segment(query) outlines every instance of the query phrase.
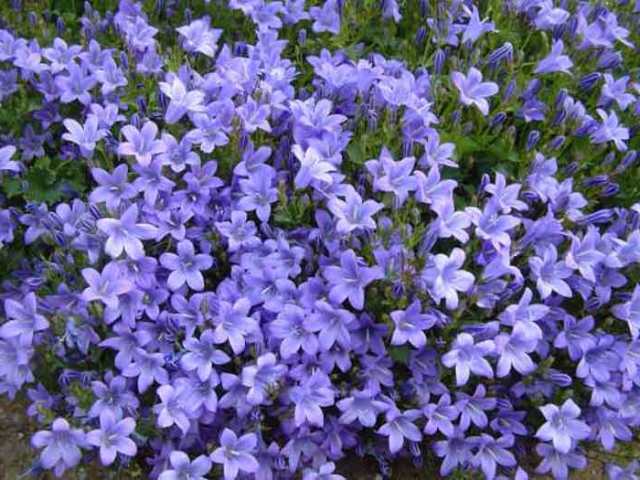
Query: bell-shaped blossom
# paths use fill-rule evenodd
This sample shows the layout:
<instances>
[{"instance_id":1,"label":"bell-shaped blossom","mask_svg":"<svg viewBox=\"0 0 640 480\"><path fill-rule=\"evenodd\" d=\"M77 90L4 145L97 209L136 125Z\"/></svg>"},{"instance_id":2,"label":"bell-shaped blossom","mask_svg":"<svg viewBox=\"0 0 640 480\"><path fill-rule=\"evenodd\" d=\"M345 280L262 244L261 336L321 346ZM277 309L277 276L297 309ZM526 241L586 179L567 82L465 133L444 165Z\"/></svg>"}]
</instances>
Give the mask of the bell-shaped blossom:
<instances>
[{"instance_id":1,"label":"bell-shaped blossom","mask_svg":"<svg viewBox=\"0 0 640 480\"><path fill-rule=\"evenodd\" d=\"M457 89L459 93L460 102L464 105L468 106L475 105L482 114L486 116L489 112L489 104L486 99L496 94L499 90L497 85L492 82L482 82L483 78L482 73L472 66L466 76L462 73L456 71L451 74L451 78L452 82Z\"/></svg>"},{"instance_id":2,"label":"bell-shaped blossom","mask_svg":"<svg viewBox=\"0 0 640 480\"><path fill-rule=\"evenodd\" d=\"M484 340L476 344L473 337L468 333L460 333L456 338L452 345L451 350L442 357L442 364L448 368L455 368L457 385L465 385L468 381L471 373L484 377L493 378L493 370L490 364L484 357L491 354L495 351L495 343L491 340Z\"/></svg>"},{"instance_id":3,"label":"bell-shaped blossom","mask_svg":"<svg viewBox=\"0 0 640 480\"><path fill-rule=\"evenodd\" d=\"M253 453L256 449L257 443L256 435L252 433L245 434L238 438L236 434L232 430L225 428L220 437L220 446L211 453L210 458L213 462L223 466L224 480L233 480L238 477L240 472L253 473L257 471L259 466L257 461Z\"/></svg>"},{"instance_id":4,"label":"bell-shaped blossom","mask_svg":"<svg viewBox=\"0 0 640 480\"><path fill-rule=\"evenodd\" d=\"M344 250L340 257L340 266L329 266L324 269L323 274L332 287L329 293L330 299L341 305L347 298L354 309L361 310L364 305L364 290L367 285L376 280L383 278L383 273L380 267L367 267L363 265L362 259L356 256L354 250Z\"/></svg>"},{"instance_id":5,"label":"bell-shaped blossom","mask_svg":"<svg viewBox=\"0 0 640 480\"><path fill-rule=\"evenodd\" d=\"M359 229L366 230L375 230L376 224L372 216L384 208L384 205L373 200L363 200L354 188L350 188L345 191L344 200L337 197L332 197L329 201L327 205L332 214L338 219L336 229L340 233L347 234Z\"/></svg>"},{"instance_id":6,"label":"bell-shaped blossom","mask_svg":"<svg viewBox=\"0 0 640 480\"><path fill-rule=\"evenodd\" d=\"M402 345L408 342L416 348L421 348L426 345L426 338L425 331L432 327L435 322L433 317L422 313L422 307L420 301L416 300L405 310L397 310L390 313L390 316L394 323L395 327L391 342L392 345Z\"/></svg>"},{"instance_id":7,"label":"bell-shaped blossom","mask_svg":"<svg viewBox=\"0 0 640 480\"><path fill-rule=\"evenodd\" d=\"M131 259L138 259L144 256L144 247L141 240L146 240L155 238L157 234L157 228L150 224L146 223L138 223L138 217L139 211L137 205L133 204L122 214L120 218L103 218L97 221L97 228L108 236L105 246L105 252L114 258L118 258L124 251Z\"/></svg>"},{"instance_id":8,"label":"bell-shaped blossom","mask_svg":"<svg viewBox=\"0 0 640 480\"><path fill-rule=\"evenodd\" d=\"M158 478L158 480L206 480L206 476L211 469L212 463L208 456L202 455L191 461L186 453L176 450L170 453L169 458L170 467L163 471Z\"/></svg>"},{"instance_id":9,"label":"bell-shaped blossom","mask_svg":"<svg viewBox=\"0 0 640 480\"><path fill-rule=\"evenodd\" d=\"M179 121L186 113L201 113L205 111L205 107L203 103L204 99L204 93L198 90L194 90L188 91L181 79L177 75L173 75L167 82L160 82L159 87L163 94L167 96L170 100L165 116L165 121L169 124L173 124Z\"/></svg>"},{"instance_id":10,"label":"bell-shaped blossom","mask_svg":"<svg viewBox=\"0 0 640 480\"><path fill-rule=\"evenodd\" d=\"M406 439L415 442L420 442L423 436L417 426L413 423L422 413L418 410L407 410L402 412L395 408L390 408L386 413L386 422L376 431L381 435L388 437L389 451L393 454L402 449Z\"/></svg>"},{"instance_id":11,"label":"bell-shaped blossom","mask_svg":"<svg viewBox=\"0 0 640 480\"><path fill-rule=\"evenodd\" d=\"M162 140L156 138L158 133L157 125L151 121L147 121L139 131L134 125L127 125L122 127L121 131L127 141L121 142L118 146L118 154L135 157L136 161L145 166L150 164L154 156L165 152L166 146Z\"/></svg>"},{"instance_id":12,"label":"bell-shaped blossom","mask_svg":"<svg viewBox=\"0 0 640 480\"><path fill-rule=\"evenodd\" d=\"M570 69L573 67L573 63L567 55L563 55L564 45L563 40L556 40L553 44L549 55L540 61L537 65L534 71L537 74L542 74L558 72L570 73Z\"/></svg>"},{"instance_id":13,"label":"bell-shaped blossom","mask_svg":"<svg viewBox=\"0 0 640 480\"><path fill-rule=\"evenodd\" d=\"M40 462L42 467L53 470L56 476L60 477L66 470L74 467L81 461L82 455L80 448L84 448L86 445L85 433L80 429L71 428L68 422L62 418L58 418L53 421L50 431L43 430L37 432L32 438L31 442L34 447L39 449L43 448L40 457Z\"/></svg>"},{"instance_id":14,"label":"bell-shaped blossom","mask_svg":"<svg viewBox=\"0 0 640 480\"><path fill-rule=\"evenodd\" d=\"M473 286L475 278L471 273L461 269L465 259L465 255L464 251L458 248L454 248L449 256L442 254L438 254L433 256L422 273L422 277L426 284L430 294L437 303L445 298L447 308L452 309L457 308L459 301L458 292L466 292Z\"/></svg>"},{"instance_id":15,"label":"bell-shaped blossom","mask_svg":"<svg viewBox=\"0 0 640 480\"><path fill-rule=\"evenodd\" d=\"M89 444L99 448L99 452L101 463L106 466L112 464L115 460L118 453L130 457L134 457L137 452L137 445L128 437L134 432L136 424L135 420L130 417L118 420L110 410L104 410L100 415L100 428L91 431L87 433L86 439Z\"/></svg>"},{"instance_id":16,"label":"bell-shaped blossom","mask_svg":"<svg viewBox=\"0 0 640 480\"><path fill-rule=\"evenodd\" d=\"M160 264L171 271L167 281L167 286L174 291L179 289L185 284L194 290L204 290L204 278L202 271L210 269L213 264L213 259L210 255L201 253L196 255L193 243L189 240L181 240L177 246L177 254L171 253L163 253L160 257Z\"/></svg>"},{"instance_id":17,"label":"bell-shaped blossom","mask_svg":"<svg viewBox=\"0 0 640 480\"><path fill-rule=\"evenodd\" d=\"M579 420L581 410L572 399L568 399L559 407L553 404L549 404L539 407L546 421L536 432L536 437L544 441L551 441L555 449L559 452L565 454L569 453L573 448L575 440L582 440L587 438L591 435L591 430L584 421Z\"/></svg>"},{"instance_id":18,"label":"bell-shaped blossom","mask_svg":"<svg viewBox=\"0 0 640 480\"><path fill-rule=\"evenodd\" d=\"M7 321L0 326L0 337L7 339L18 336L22 336L31 339L35 333L45 330L49 327L49 323L45 317L38 313L38 301L34 292L30 292L22 298L20 302L8 297L4 302L4 313Z\"/></svg>"}]
</instances>

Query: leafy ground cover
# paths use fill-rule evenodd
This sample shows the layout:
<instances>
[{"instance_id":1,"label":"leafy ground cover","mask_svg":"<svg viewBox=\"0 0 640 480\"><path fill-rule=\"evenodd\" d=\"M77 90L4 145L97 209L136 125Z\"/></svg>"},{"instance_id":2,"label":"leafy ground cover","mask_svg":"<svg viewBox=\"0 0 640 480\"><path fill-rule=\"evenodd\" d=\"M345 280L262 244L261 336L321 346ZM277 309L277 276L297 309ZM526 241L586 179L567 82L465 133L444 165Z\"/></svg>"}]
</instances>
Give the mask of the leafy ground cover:
<instances>
[{"instance_id":1,"label":"leafy ground cover","mask_svg":"<svg viewBox=\"0 0 640 480\"><path fill-rule=\"evenodd\" d=\"M0 301L0 388L5 438L31 447L0 456L8 477L125 478L325 479L389 477L524 478L537 476L636 479L637 428L640 423L640 183L637 154L640 111L640 3L627 1L595 3L551 0L472 1L146 1L11 0L0 5Z\"/></svg>"}]
</instances>

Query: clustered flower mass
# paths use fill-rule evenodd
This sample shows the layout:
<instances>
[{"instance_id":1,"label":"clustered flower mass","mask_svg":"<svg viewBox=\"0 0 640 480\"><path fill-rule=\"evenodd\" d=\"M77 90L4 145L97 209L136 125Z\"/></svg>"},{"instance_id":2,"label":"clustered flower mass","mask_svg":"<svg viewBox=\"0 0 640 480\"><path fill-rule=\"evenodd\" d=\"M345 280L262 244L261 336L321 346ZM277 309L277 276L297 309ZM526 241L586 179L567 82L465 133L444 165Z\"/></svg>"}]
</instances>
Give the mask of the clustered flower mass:
<instances>
[{"instance_id":1,"label":"clustered flower mass","mask_svg":"<svg viewBox=\"0 0 640 480\"><path fill-rule=\"evenodd\" d=\"M43 19L12 0L0 29L1 175L0 243L3 254L0 332L0 391L11 398L27 393L30 414L41 428L31 439L37 456L33 472L49 469L59 476L85 462L130 469L150 479L342 479L343 458L373 457L384 475L398 457L436 466L442 475L474 470L488 479L550 475L559 480L587 465L587 453L632 443L640 423L640 210L636 153L640 116L640 1L592 2L539 0L473 1L242 0L194 2L193 11L174 1L85 4L75 33L58 11ZM616 463L606 467L611 480L637 478L637 463ZM4 128L20 108L27 108L27 124ZM35 35L47 20L51 39Z\"/></svg>"}]
</instances>

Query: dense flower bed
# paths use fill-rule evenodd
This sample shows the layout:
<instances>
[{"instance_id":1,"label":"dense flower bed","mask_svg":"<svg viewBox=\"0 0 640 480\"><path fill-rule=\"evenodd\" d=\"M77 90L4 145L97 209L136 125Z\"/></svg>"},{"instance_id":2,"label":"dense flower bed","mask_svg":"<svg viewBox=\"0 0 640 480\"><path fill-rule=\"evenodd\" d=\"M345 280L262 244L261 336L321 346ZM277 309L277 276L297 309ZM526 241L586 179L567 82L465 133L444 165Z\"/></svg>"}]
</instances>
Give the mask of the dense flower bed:
<instances>
[{"instance_id":1,"label":"dense flower bed","mask_svg":"<svg viewBox=\"0 0 640 480\"><path fill-rule=\"evenodd\" d=\"M145 478L341 479L339 461L349 455L372 456L384 475L395 457L437 465L442 475L476 470L488 478L523 478L542 473L560 479L587 465L586 450L611 450L633 441L640 419L640 180L636 163L640 117L640 2L619 1L615 7L568 1L524 0L469 2L251 0L140 3L124 0L26 10L18 0L0 8L0 101L2 195L0 231L3 314L0 327L0 391L12 398L27 393L30 415L42 425L31 441L37 455L32 472L51 469L57 476L89 460ZM607 466L612 480L635 478L636 463Z\"/></svg>"}]
</instances>

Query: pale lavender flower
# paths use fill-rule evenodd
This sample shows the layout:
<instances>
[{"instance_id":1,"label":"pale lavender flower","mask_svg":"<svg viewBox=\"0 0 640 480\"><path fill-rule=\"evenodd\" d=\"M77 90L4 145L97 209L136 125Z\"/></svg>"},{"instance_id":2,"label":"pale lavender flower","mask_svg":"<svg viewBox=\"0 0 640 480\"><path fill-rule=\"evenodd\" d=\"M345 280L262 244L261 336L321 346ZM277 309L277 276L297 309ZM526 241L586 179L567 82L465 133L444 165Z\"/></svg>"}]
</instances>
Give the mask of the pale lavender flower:
<instances>
[{"instance_id":1,"label":"pale lavender flower","mask_svg":"<svg viewBox=\"0 0 640 480\"><path fill-rule=\"evenodd\" d=\"M426 345L426 338L425 331L432 327L435 322L434 317L422 313L422 307L419 300L415 300L406 310L397 310L390 313L390 316L394 323L395 327L391 341L391 345L402 345L408 342L416 348L421 348Z\"/></svg>"},{"instance_id":2,"label":"pale lavender flower","mask_svg":"<svg viewBox=\"0 0 640 480\"><path fill-rule=\"evenodd\" d=\"M627 322L630 333L633 340L637 340L640 336L640 285L636 285L629 301L619 304L613 306L612 311L616 318Z\"/></svg>"},{"instance_id":3,"label":"pale lavender flower","mask_svg":"<svg viewBox=\"0 0 640 480\"><path fill-rule=\"evenodd\" d=\"M149 165L155 155L165 152L166 146L162 140L156 138L158 133L157 125L151 121L147 121L140 130L132 125L127 125L122 127L121 131L127 141L119 143L118 150L118 154L123 155L134 156L139 163L145 166Z\"/></svg>"},{"instance_id":4,"label":"pale lavender flower","mask_svg":"<svg viewBox=\"0 0 640 480\"><path fill-rule=\"evenodd\" d=\"M28 339L31 339L35 333L45 330L49 327L49 323L44 316L38 314L37 302L37 298L34 292L30 292L19 301L12 298L7 298L4 302L4 313L7 321L0 326L0 337L6 339L18 336L23 336Z\"/></svg>"},{"instance_id":5,"label":"pale lavender flower","mask_svg":"<svg viewBox=\"0 0 640 480\"><path fill-rule=\"evenodd\" d=\"M340 31L340 12L337 0L326 0L321 7L313 6L309 9L309 14L314 21L312 28L314 32L329 32L337 35Z\"/></svg>"},{"instance_id":6,"label":"pale lavender flower","mask_svg":"<svg viewBox=\"0 0 640 480\"><path fill-rule=\"evenodd\" d=\"M184 347L186 351L179 361L181 366L186 372L195 371L199 379L204 382L208 379L215 373L213 365L221 365L229 362L230 358L224 351L214 348L215 341L213 331L208 329L201 333L200 338L192 337L185 339L184 343Z\"/></svg>"},{"instance_id":7,"label":"pale lavender flower","mask_svg":"<svg viewBox=\"0 0 640 480\"><path fill-rule=\"evenodd\" d=\"M162 472L157 480L206 480L207 473L211 470L212 462L207 456L202 455L191 461L186 453L177 450L171 452L169 456L170 467Z\"/></svg>"},{"instance_id":8,"label":"pale lavender flower","mask_svg":"<svg viewBox=\"0 0 640 480\"><path fill-rule=\"evenodd\" d=\"M600 104L605 104L614 100L623 111L636 100L635 96L626 92L629 80L629 76L624 76L618 79L614 79L612 75L608 73L604 73L604 79L605 81L602 87L601 93Z\"/></svg>"},{"instance_id":9,"label":"pale lavender flower","mask_svg":"<svg viewBox=\"0 0 640 480\"><path fill-rule=\"evenodd\" d=\"M66 119L63 123L67 131L62 136L63 139L78 145L80 149L80 153L87 158L91 157L98 141L105 137L106 133L105 130L99 128L98 123L98 118L94 115L89 115L84 125L82 125L73 119Z\"/></svg>"},{"instance_id":10,"label":"pale lavender flower","mask_svg":"<svg viewBox=\"0 0 640 480\"><path fill-rule=\"evenodd\" d=\"M206 16L193 21L188 25L183 26L176 29L183 38L183 48L189 52L198 52L214 59L217 48L217 42L222 32L220 29L210 28L210 18Z\"/></svg>"},{"instance_id":11,"label":"pale lavender flower","mask_svg":"<svg viewBox=\"0 0 640 480\"><path fill-rule=\"evenodd\" d=\"M110 173L100 168L95 168L91 169L91 173L94 179L98 184L90 193L89 200L94 203L98 203L105 202L107 207L112 210L117 209L123 201L130 200L136 197L138 192L128 181L128 167L126 163L119 165Z\"/></svg>"},{"instance_id":12,"label":"pale lavender flower","mask_svg":"<svg viewBox=\"0 0 640 480\"><path fill-rule=\"evenodd\" d=\"M86 445L85 434L81 429L71 428L68 422L62 418L58 418L54 420L50 431L38 431L32 438L31 443L36 448L44 448L40 455L40 464L47 469L53 469L55 475L59 477L69 468L73 468L80 462L82 455L80 449Z\"/></svg>"},{"instance_id":13,"label":"pale lavender flower","mask_svg":"<svg viewBox=\"0 0 640 480\"><path fill-rule=\"evenodd\" d=\"M459 91L461 103L466 106L475 105L484 116L488 115L489 111L489 104L486 98L493 96L498 92L499 88L494 82L482 82L483 77L481 72L475 68L471 67L467 76L460 72L452 72L451 77L453 84Z\"/></svg>"},{"instance_id":14,"label":"pale lavender flower","mask_svg":"<svg viewBox=\"0 0 640 480\"><path fill-rule=\"evenodd\" d=\"M292 147L292 152L300 162L300 167L296 175L294 180L296 188L306 188L311 182L316 181L330 184L334 181L331 173L335 171L336 167L325 159L316 148L312 147L303 150L301 146L296 144Z\"/></svg>"},{"instance_id":15,"label":"pale lavender flower","mask_svg":"<svg viewBox=\"0 0 640 480\"><path fill-rule=\"evenodd\" d=\"M388 441L389 451L393 454L401 450L405 442L405 439L415 442L420 442L422 439L422 435L419 429L413 422L421 416L421 411L412 409L402 412L396 408L390 408L386 413L386 422L377 431L377 433L388 437Z\"/></svg>"},{"instance_id":16,"label":"pale lavender flower","mask_svg":"<svg viewBox=\"0 0 640 480\"><path fill-rule=\"evenodd\" d=\"M210 459L215 463L223 465L224 476L224 480L233 480L239 475L240 471L248 473L255 473L260 466L252 453L256 450L257 442L256 434L248 433L238 438L236 434L232 430L225 428L220 437L220 446L210 455Z\"/></svg>"},{"instance_id":17,"label":"pale lavender flower","mask_svg":"<svg viewBox=\"0 0 640 480\"><path fill-rule=\"evenodd\" d=\"M534 72L537 74L541 74L558 72L562 72L570 74L570 70L573 65L573 63L567 55L563 55L564 44L563 44L562 40L557 40L553 43L551 51L548 56L541 60L537 65Z\"/></svg>"},{"instance_id":18,"label":"pale lavender flower","mask_svg":"<svg viewBox=\"0 0 640 480\"><path fill-rule=\"evenodd\" d=\"M4 147L0 148L0 172L3 171L19 172L22 170L22 166L20 162L12 161L9 159L14 155L16 151L16 146L9 145Z\"/></svg>"},{"instance_id":19,"label":"pale lavender flower","mask_svg":"<svg viewBox=\"0 0 640 480\"><path fill-rule=\"evenodd\" d=\"M315 370L313 374L297 386L293 387L289 390L289 397L295 405L294 414L294 418L296 426L300 426L306 423L322 427L324 424L324 415L321 407L328 407L334 404L335 392L331 381L327 375L319 370Z\"/></svg>"},{"instance_id":20,"label":"pale lavender flower","mask_svg":"<svg viewBox=\"0 0 640 480\"><path fill-rule=\"evenodd\" d=\"M204 290L204 277L202 272L211 268L213 264L213 259L210 255L201 253L196 255L193 243L189 240L183 240L177 243L177 254L171 253L163 253L160 257L160 263L171 272L167 280L167 286L174 291L179 289L186 283L192 290Z\"/></svg>"},{"instance_id":21,"label":"pale lavender flower","mask_svg":"<svg viewBox=\"0 0 640 480\"><path fill-rule=\"evenodd\" d=\"M616 147L620 151L627 151L627 146L625 141L629 139L629 129L620 125L616 113L612 110L608 115L603 109L597 109L598 114L603 121L591 135L591 141L595 144L599 144L613 141Z\"/></svg>"},{"instance_id":22,"label":"pale lavender flower","mask_svg":"<svg viewBox=\"0 0 640 480\"><path fill-rule=\"evenodd\" d=\"M109 308L117 308L119 304L118 297L130 291L134 286L127 278L122 275L120 268L113 262L106 265L101 273L91 268L86 268L82 270L82 275L89 286L82 292L82 298L88 302L96 300L100 300Z\"/></svg>"},{"instance_id":23,"label":"pale lavender flower","mask_svg":"<svg viewBox=\"0 0 640 480\"><path fill-rule=\"evenodd\" d=\"M288 371L286 366L277 364L276 356L272 353L267 353L257 358L256 364L247 366L242 369L242 384L249 388L247 395L247 401L253 405L259 405L265 403L270 390L276 386L281 377Z\"/></svg>"},{"instance_id":24,"label":"pale lavender flower","mask_svg":"<svg viewBox=\"0 0 640 480\"><path fill-rule=\"evenodd\" d=\"M188 433L190 426L190 421L187 415L187 407L188 395L182 395L182 392L178 390L171 385L167 384L159 386L156 392L162 403L154 405L154 411L157 416L157 425L161 428L168 428L174 425L178 426L184 436Z\"/></svg>"},{"instance_id":25,"label":"pale lavender flower","mask_svg":"<svg viewBox=\"0 0 640 480\"><path fill-rule=\"evenodd\" d=\"M464 251L458 248L454 248L451 252L450 256L443 254L438 254L431 257L422 273L422 277L426 284L430 294L436 302L440 302L442 299L446 299L446 305L448 309L453 309L457 308L459 303L458 292L466 292L473 286L475 278L471 273L461 269L466 257Z\"/></svg>"},{"instance_id":26,"label":"pale lavender flower","mask_svg":"<svg viewBox=\"0 0 640 480\"><path fill-rule=\"evenodd\" d=\"M353 250L344 250L340 257L340 266L329 266L324 269L323 275L331 285L329 296L331 300L339 304L343 303L347 298L354 309L361 310L364 305L364 289L370 283L376 280L383 278L383 273L380 267L367 267L363 265L361 258L357 257Z\"/></svg>"},{"instance_id":27,"label":"pale lavender flower","mask_svg":"<svg viewBox=\"0 0 640 480\"><path fill-rule=\"evenodd\" d=\"M578 419L581 413L580 409L572 399L567 399L561 407L551 404L549 404L539 407L546 421L536 432L536 437L544 441L551 441L555 449L559 452L565 454L569 453L573 448L573 443L578 440L583 440L589 437L591 433L591 429L582 421Z\"/></svg>"},{"instance_id":28,"label":"pale lavender flower","mask_svg":"<svg viewBox=\"0 0 640 480\"><path fill-rule=\"evenodd\" d=\"M150 224L137 222L138 216L138 209L137 205L133 204L123 213L119 219L115 218L104 218L97 221L97 228L108 236L105 246L105 252L114 258L119 257L123 251L132 259L138 259L144 256L144 247L141 240L146 240L155 238L157 234L157 228Z\"/></svg>"},{"instance_id":29,"label":"pale lavender flower","mask_svg":"<svg viewBox=\"0 0 640 480\"><path fill-rule=\"evenodd\" d=\"M485 340L476 344L473 337L468 333L459 333L453 343L450 351L443 355L442 360L443 365L450 369L455 367L456 375L456 383L458 386L465 385L468 381L471 373L488 378L493 378L493 371L491 365L484 357L495 352L495 343L491 340Z\"/></svg>"},{"instance_id":30,"label":"pale lavender flower","mask_svg":"<svg viewBox=\"0 0 640 480\"><path fill-rule=\"evenodd\" d=\"M135 420L129 417L122 419L117 419L111 410L104 410L100 415L100 428L88 432L86 438L89 444L99 448L99 452L101 463L106 466L111 465L115 460L118 453L130 457L134 457L137 452L137 445L128 437L134 432L136 424Z\"/></svg>"},{"instance_id":31,"label":"pale lavender flower","mask_svg":"<svg viewBox=\"0 0 640 480\"><path fill-rule=\"evenodd\" d=\"M469 42L472 44L481 36L485 33L496 31L494 23L489 21L480 19L477 7L473 5L471 11L467 6L463 5L465 12L469 17L469 21L464 30L461 41L463 43Z\"/></svg>"},{"instance_id":32,"label":"pale lavender flower","mask_svg":"<svg viewBox=\"0 0 640 480\"><path fill-rule=\"evenodd\" d=\"M534 256L529 259L529 264L533 278L536 280L536 284L538 291L544 300L554 292L565 297L572 297L573 294L571 289L565 280L572 275L572 269L563 261L557 261L557 250L552 244L543 249L542 256Z\"/></svg>"},{"instance_id":33,"label":"pale lavender flower","mask_svg":"<svg viewBox=\"0 0 640 480\"><path fill-rule=\"evenodd\" d=\"M368 230L375 230L376 224L372 216L384 208L384 205L373 200L369 200L363 201L361 197L353 187L346 189L344 196L344 200L334 196L328 201L327 205L329 209L338 220L336 229L339 233L348 234L357 229Z\"/></svg>"},{"instance_id":34,"label":"pale lavender flower","mask_svg":"<svg viewBox=\"0 0 640 480\"><path fill-rule=\"evenodd\" d=\"M205 97L203 92L196 90L187 91L185 86L180 77L176 75L172 75L168 82L159 82L159 88L170 100L165 115L165 121L169 124L173 124L179 121L186 113L201 113L205 111L205 107L203 103Z\"/></svg>"}]
</instances>

